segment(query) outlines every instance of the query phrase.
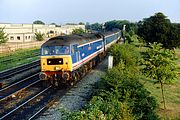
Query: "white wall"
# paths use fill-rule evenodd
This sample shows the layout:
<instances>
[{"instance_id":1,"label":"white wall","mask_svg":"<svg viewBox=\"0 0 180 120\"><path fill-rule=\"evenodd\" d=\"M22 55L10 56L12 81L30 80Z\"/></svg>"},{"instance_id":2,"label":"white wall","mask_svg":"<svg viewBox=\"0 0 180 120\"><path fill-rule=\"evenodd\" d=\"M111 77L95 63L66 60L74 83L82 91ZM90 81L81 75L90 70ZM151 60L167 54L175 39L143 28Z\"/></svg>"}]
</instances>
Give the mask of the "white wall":
<instances>
[{"instance_id":1,"label":"white wall","mask_svg":"<svg viewBox=\"0 0 180 120\"><path fill-rule=\"evenodd\" d=\"M85 25L64 25L60 27L56 27L55 25L48 25L32 24L4 24L0 23L0 28L4 28L4 32L7 33L9 39L8 42L26 42L35 41L34 37L34 33L36 33L38 32L45 35L45 37L52 37L58 35L67 34L67 35L72 33L73 29L81 28L85 30ZM55 34L50 34L48 33L52 32Z\"/></svg>"}]
</instances>

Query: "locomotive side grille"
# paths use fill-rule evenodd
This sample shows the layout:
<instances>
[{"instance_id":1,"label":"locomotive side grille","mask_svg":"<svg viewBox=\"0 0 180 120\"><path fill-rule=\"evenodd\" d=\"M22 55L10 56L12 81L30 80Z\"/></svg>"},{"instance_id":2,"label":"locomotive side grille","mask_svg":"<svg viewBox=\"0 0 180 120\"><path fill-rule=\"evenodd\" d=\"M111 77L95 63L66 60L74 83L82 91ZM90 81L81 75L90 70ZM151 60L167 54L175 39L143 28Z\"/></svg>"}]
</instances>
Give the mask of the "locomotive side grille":
<instances>
[{"instance_id":1,"label":"locomotive side grille","mask_svg":"<svg viewBox=\"0 0 180 120\"><path fill-rule=\"evenodd\" d=\"M55 58L53 59L47 59L47 65L62 65L63 63L63 59L61 58Z\"/></svg>"}]
</instances>

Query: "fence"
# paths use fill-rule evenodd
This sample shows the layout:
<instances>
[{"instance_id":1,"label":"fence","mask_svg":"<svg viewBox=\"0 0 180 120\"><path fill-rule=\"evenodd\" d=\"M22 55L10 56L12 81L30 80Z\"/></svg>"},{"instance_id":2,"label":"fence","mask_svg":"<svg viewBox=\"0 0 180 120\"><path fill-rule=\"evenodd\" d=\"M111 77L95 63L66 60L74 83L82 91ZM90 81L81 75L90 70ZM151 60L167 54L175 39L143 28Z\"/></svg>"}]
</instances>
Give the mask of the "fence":
<instances>
[{"instance_id":1,"label":"fence","mask_svg":"<svg viewBox=\"0 0 180 120\"><path fill-rule=\"evenodd\" d=\"M18 49L30 48L37 47L41 46L45 41L35 41L35 42L21 43L8 43L0 44L0 53L8 53L14 51Z\"/></svg>"}]
</instances>

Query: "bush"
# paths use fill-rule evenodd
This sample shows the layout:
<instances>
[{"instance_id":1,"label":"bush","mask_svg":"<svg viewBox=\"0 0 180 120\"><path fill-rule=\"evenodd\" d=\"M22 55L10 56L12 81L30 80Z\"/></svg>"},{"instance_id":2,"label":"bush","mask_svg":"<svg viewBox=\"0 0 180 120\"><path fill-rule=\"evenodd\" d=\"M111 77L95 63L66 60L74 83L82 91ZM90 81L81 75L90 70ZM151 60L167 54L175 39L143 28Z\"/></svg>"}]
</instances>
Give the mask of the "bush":
<instances>
[{"instance_id":1,"label":"bush","mask_svg":"<svg viewBox=\"0 0 180 120\"><path fill-rule=\"evenodd\" d=\"M120 64L109 71L107 73L103 78L104 81L107 81L107 84L110 86L104 90L113 91L117 91L118 95L117 93L116 96L119 96L118 99L120 102L129 101L127 102L130 108L134 108L132 109L132 113L136 118L141 119L158 119L158 117L155 112L157 105L156 101L154 97L150 96L150 92L147 91L144 87L138 80L140 75L138 74L139 73L135 74L131 71L137 71L135 70L130 70L127 68L123 66L126 66L122 63L120 63ZM128 94L128 98L127 96Z\"/></svg>"},{"instance_id":2,"label":"bush","mask_svg":"<svg viewBox=\"0 0 180 120\"><path fill-rule=\"evenodd\" d=\"M126 44L121 45L117 44L116 44L111 48L110 53L113 57L114 55L114 64L117 65L121 60L126 64L124 65L131 66L138 66L139 61L141 57L139 52L135 46L134 45Z\"/></svg>"},{"instance_id":3,"label":"bush","mask_svg":"<svg viewBox=\"0 0 180 120\"><path fill-rule=\"evenodd\" d=\"M39 33L35 33L35 39L38 41L43 41L44 39L44 34Z\"/></svg>"},{"instance_id":4,"label":"bush","mask_svg":"<svg viewBox=\"0 0 180 120\"><path fill-rule=\"evenodd\" d=\"M111 93L107 93L106 96L106 98L102 98L101 96L94 96L90 102L86 107L84 110L77 112L72 113L74 114L69 114L68 118L74 120L96 120L94 119L103 120L115 120L113 119L122 120L134 120L135 118L131 113L132 110L129 107L125 102L123 103L119 101L116 98L115 94Z\"/></svg>"},{"instance_id":5,"label":"bush","mask_svg":"<svg viewBox=\"0 0 180 120\"><path fill-rule=\"evenodd\" d=\"M81 28L77 28L79 29L74 29L72 32L72 34L81 34L86 32Z\"/></svg>"},{"instance_id":6,"label":"bush","mask_svg":"<svg viewBox=\"0 0 180 120\"><path fill-rule=\"evenodd\" d=\"M120 45L115 45L111 50L110 52L115 56L115 60L116 66L109 70L108 70L106 75L102 77L102 79L101 83L98 83L96 87L98 88L98 92L96 92L96 94L91 100L87 106L82 110L77 112L70 113L68 116L69 119L78 120L85 119L96 120L94 119L107 120L112 120L117 119L128 120L141 119L139 120L150 119L155 120L159 119L155 111L157 105L156 101L154 97L150 96L150 94L139 81L141 73L140 74L139 67L139 62L138 58L140 58L139 52L135 50L135 47L131 45L126 45L118 46Z\"/></svg>"},{"instance_id":7,"label":"bush","mask_svg":"<svg viewBox=\"0 0 180 120\"><path fill-rule=\"evenodd\" d=\"M8 41L8 37L7 36L9 35L5 35L7 34L3 31L4 29L5 28L0 28L0 44L3 43L7 42Z\"/></svg>"}]
</instances>

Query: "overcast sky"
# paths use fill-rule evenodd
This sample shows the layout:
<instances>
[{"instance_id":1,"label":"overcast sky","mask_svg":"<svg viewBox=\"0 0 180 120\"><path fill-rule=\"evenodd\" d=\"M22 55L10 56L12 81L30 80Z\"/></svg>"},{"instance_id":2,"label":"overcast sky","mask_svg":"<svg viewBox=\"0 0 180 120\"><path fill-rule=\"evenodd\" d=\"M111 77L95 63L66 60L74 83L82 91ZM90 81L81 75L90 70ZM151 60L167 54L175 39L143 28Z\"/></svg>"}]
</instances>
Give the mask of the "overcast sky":
<instances>
[{"instance_id":1,"label":"overcast sky","mask_svg":"<svg viewBox=\"0 0 180 120\"><path fill-rule=\"evenodd\" d=\"M36 20L41 20L47 24L53 23L53 22L58 24L71 23L88 22L93 23L97 22L102 23L111 20L128 20L134 22L141 20L150 16L157 12L161 12L165 14L172 22L180 23L180 0L0 0L0 23L31 23Z\"/></svg>"}]
</instances>

